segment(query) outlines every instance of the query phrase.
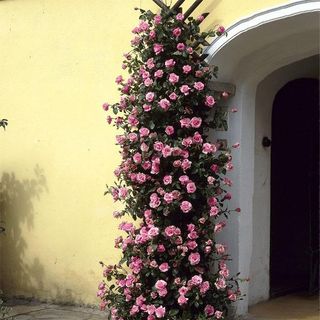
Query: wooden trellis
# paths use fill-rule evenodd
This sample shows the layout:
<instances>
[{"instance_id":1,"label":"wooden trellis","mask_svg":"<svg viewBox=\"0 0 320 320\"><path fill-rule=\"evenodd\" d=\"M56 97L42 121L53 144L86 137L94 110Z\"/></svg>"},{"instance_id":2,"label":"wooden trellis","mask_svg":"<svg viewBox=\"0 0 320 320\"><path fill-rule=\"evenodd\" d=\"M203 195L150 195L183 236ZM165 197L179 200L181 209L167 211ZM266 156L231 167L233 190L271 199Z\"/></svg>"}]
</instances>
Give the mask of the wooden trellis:
<instances>
[{"instance_id":1,"label":"wooden trellis","mask_svg":"<svg viewBox=\"0 0 320 320\"><path fill-rule=\"evenodd\" d=\"M175 4L171 7L167 6L162 0L153 0L153 2L157 4L160 8L161 10L170 15L175 13L182 12L182 8L181 5L186 1L184 0L177 0ZM203 1L204 0L195 0L192 5L188 8L184 14L184 20L186 20L192 13ZM200 43L199 41L195 41L192 46L194 49L198 47L201 43L203 46L207 46L210 44L205 40ZM207 12L202 14L203 18L203 20L198 20L198 25L202 24L200 23L210 14ZM206 54L202 54L199 58L203 61L207 56ZM186 23L184 27L188 27Z\"/></svg>"}]
</instances>

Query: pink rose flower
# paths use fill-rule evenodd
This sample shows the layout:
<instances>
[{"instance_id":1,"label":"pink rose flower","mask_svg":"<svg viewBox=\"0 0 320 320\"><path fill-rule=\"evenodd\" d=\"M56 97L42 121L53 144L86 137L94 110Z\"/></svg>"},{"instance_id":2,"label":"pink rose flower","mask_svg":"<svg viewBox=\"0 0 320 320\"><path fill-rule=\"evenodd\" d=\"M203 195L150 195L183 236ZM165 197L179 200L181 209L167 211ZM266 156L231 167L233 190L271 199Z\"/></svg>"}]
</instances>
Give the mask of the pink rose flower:
<instances>
[{"instance_id":1,"label":"pink rose flower","mask_svg":"<svg viewBox=\"0 0 320 320\"><path fill-rule=\"evenodd\" d=\"M219 278L215 281L215 285L218 290L221 289L225 289L226 287L226 282L224 278Z\"/></svg>"},{"instance_id":2,"label":"pink rose flower","mask_svg":"<svg viewBox=\"0 0 320 320\"><path fill-rule=\"evenodd\" d=\"M190 212L192 208L192 204L190 202L186 201L182 201L181 205L180 206L181 212L182 210L185 214L186 213Z\"/></svg>"},{"instance_id":3,"label":"pink rose flower","mask_svg":"<svg viewBox=\"0 0 320 320\"><path fill-rule=\"evenodd\" d=\"M192 162L187 159L184 159L181 164L181 166L184 172L191 167Z\"/></svg>"},{"instance_id":4,"label":"pink rose flower","mask_svg":"<svg viewBox=\"0 0 320 320\"><path fill-rule=\"evenodd\" d=\"M182 145L186 147L190 147L192 145L193 141L194 140L190 137L186 137L188 138L184 138L182 141Z\"/></svg>"},{"instance_id":5,"label":"pink rose flower","mask_svg":"<svg viewBox=\"0 0 320 320\"><path fill-rule=\"evenodd\" d=\"M202 22L204 20L204 16L203 15L199 15L201 16L198 16L196 20L200 22Z\"/></svg>"},{"instance_id":6,"label":"pink rose flower","mask_svg":"<svg viewBox=\"0 0 320 320\"><path fill-rule=\"evenodd\" d=\"M215 246L216 252L220 255L221 255L225 254L226 250L226 247L222 244L216 244Z\"/></svg>"},{"instance_id":7,"label":"pink rose flower","mask_svg":"<svg viewBox=\"0 0 320 320\"><path fill-rule=\"evenodd\" d=\"M213 145L209 143L204 143L202 147L202 151L204 154L208 154L213 152Z\"/></svg>"},{"instance_id":8,"label":"pink rose flower","mask_svg":"<svg viewBox=\"0 0 320 320\"><path fill-rule=\"evenodd\" d=\"M217 205L218 202L216 198L212 196L213 197L209 197L207 201L208 205L212 207L213 206Z\"/></svg>"},{"instance_id":9,"label":"pink rose flower","mask_svg":"<svg viewBox=\"0 0 320 320\"><path fill-rule=\"evenodd\" d=\"M231 301L235 302L237 300L237 296L232 290L228 290L228 299Z\"/></svg>"},{"instance_id":10,"label":"pink rose flower","mask_svg":"<svg viewBox=\"0 0 320 320\"><path fill-rule=\"evenodd\" d=\"M138 141L138 135L136 133L132 132L128 134L128 139L129 137L130 142L134 142Z\"/></svg>"},{"instance_id":11,"label":"pink rose flower","mask_svg":"<svg viewBox=\"0 0 320 320\"><path fill-rule=\"evenodd\" d=\"M191 280L192 285L197 286L199 286L203 281L202 276L200 275L196 275L192 277Z\"/></svg>"},{"instance_id":12,"label":"pink rose flower","mask_svg":"<svg viewBox=\"0 0 320 320\"><path fill-rule=\"evenodd\" d=\"M200 260L200 254L196 252L195 253L191 253L188 258L189 261L191 265L195 265L199 264Z\"/></svg>"},{"instance_id":13,"label":"pink rose flower","mask_svg":"<svg viewBox=\"0 0 320 320\"><path fill-rule=\"evenodd\" d=\"M184 15L182 13L178 13L176 16L176 20L181 21L185 20L184 19Z\"/></svg>"},{"instance_id":14,"label":"pink rose flower","mask_svg":"<svg viewBox=\"0 0 320 320\"><path fill-rule=\"evenodd\" d=\"M139 307L137 305L133 305L130 311L130 315L134 315L138 313L139 311Z\"/></svg>"},{"instance_id":15,"label":"pink rose flower","mask_svg":"<svg viewBox=\"0 0 320 320\"><path fill-rule=\"evenodd\" d=\"M159 105L162 109L166 111L167 110L168 110L171 104L170 101L164 98L165 99L161 99L158 104L159 104Z\"/></svg>"},{"instance_id":16,"label":"pink rose flower","mask_svg":"<svg viewBox=\"0 0 320 320\"><path fill-rule=\"evenodd\" d=\"M213 163L210 167L211 171L215 172L216 173L217 172L219 168L218 169L218 165L214 164Z\"/></svg>"},{"instance_id":17,"label":"pink rose flower","mask_svg":"<svg viewBox=\"0 0 320 320\"><path fill-rule=\"evenodd\" d=\"M121 199L125 199L126 198L128 193L128 189L124 187L120 187L118 191L118 194Z\"/></svg>"},{"instance_id":18,"label":"pink rose flower","mask_svg":"<svg viewBox=\"0 0 320 320\"><path fill-rule=\"evenodd\" d=\"M136 176L136 181L140 184L142 184L146 182L147 178L145 174L143 173L138 173Z\"/></svg>"},{"instance_id":19,"label":"pink rose flower","mask_svg":"<svg viewBox=\"0 0 320 320\"><path fill-rule=\"evenodd\" d=\"M216 319L221 319L223 316L223 312L222 312L218 310L215 312L215 315Z\"/></svg>"},{"instance_id":20,"label":"pink rose flower","mask_svg":"<svg viewBox=\"0 0 320 320\"><path fill-rule=\"evenodd\" d=\"M210 216L214 216L218 215L219 211L219 210L216 206L212 206L210 209Z\"/></svg>"},{"instance_id":21,"label":"pink rose flower","mask_svg":"<svg viewBox=\"0 0 320 320\"><path fill-rule=\"evenodd\" d=\"M159 290L166 288L167 284L167 282L163 280L159 280L155 283L155 287L158 291Z\"/></svg>"},{"instance_id":22,"label":"pink rose flower","mask_svg":"<svg viewBox=\"0 0 320 320\"><path fill-rule=\"evenodd\" d=\"M187 73L191 72L192 68L190 65L184 65L182 69L183 69L183 73L185 74L189 74Z\"/></svg>"},{"instance_id":23,"label":"pink rose flower","mask_svg":"<svg viewBox=\"0 0 320 320\"><path fill-rule=\"evenodd\" d=\"M195 241L188 241L187 244L188 249L193 250L198 246L197 242Z\"/></svg>"},{"instance_id":24,"label":"pink rose flower","mask_svg":"<svg viewBox=\"0 0 320 320\"><path fill-rule=\"evenodd\" d=\"M188 118L184 118L180 120L180 125L182 129L184 127L189 128L190 126L190 121L192 121Z\"/></svg>"},{"instance_id":25,"label":"pink rose flower","mask_svg":"<svg viewBox=\"0 0 320 320\"><path fill-rule=\"evenodd\" d=\"M193 53L193 48L192 47L188 47L187 50L188 53L191 54Z\"/></svg>"},{"instance_id":26,"label":"pink rose flower","mask_svg":"<svg viewBox=\"0 0 320 320\"><path fill-rule=\"evenodd\" d=\"M104 111L108 111L109 107L109 104L108 103L104 103L102 106L102 107Z\"/></svg>"},{"instance_id":27,"label":"pink rose flower","mask_svg":"<svg viewBox=\"0 0 320 320\"><path fill-rule=\"evenodd\" d=\"M195 132L193 138L192 138L194 143L201 144L203 141L201 134L199 132Z\"/></svg>"},{"instance_id":28,"label":"pink rose flower","mask_svg":"<svg viewBox=\"0 0 320 320\"><path fill-rule=\"evenodd\" d=\"M177 49L177 50L181 51L185 50L185 44L181 43L178 43L176 47Z\"/></svg>"},{"instance_id":29,"label":"pink rose flower","mask_svg":"<svg viewBox=\"0 0 320 320\"><path fill-rule=\"evenodd\" d=\"M173 166L176 168L180 167L182 163L180 160L176 160L173 162Z\"/></svg>"},{"instance_id":30,"label":"pink rose flower","mask_svg":"<svg viewBox=\"0 0 320 320\"><path fill-rule=\"evenodd\" d=\"M164 147L163 143L159 141L155 141L154 146L153 144L153 149L156 151L161 152Z\"/></svg>"},{"instance_id":31,"label":"pink rose flower","mask_svg":"<svg viewBox=\"0 0 320 320\"><path fill-rule=\"evenodd\" d=\"M201 70L197 70L195 73L195 75L197 78L201 78L203 76L203 72Z\"/></svg>"},{"instance_id":32,"label":"pink rose flower","mask_svg":"<svg viewBox=\"0 0 320 320\"><path fill-rule=\"evenodd\" d=\"M151 162L149 161L145 161L142 165L143 169L145 170L149 170L151 167Z\"/></svg>"},{"instance_id":33,"label":"pink rose flower","mask_svg":"<svg viewBox=\"0 0 320 320\"><path fill-rule=\"evenodd\" d=\"M205 294L210 288L210 285L208 281L206 281L202 283L200 287L200 292L201 294Z\"/></svg>"},{"instance_id":34,"label":"pink rose flower","mask_svg":"<svg viewBox=\"0 0 320 320\"><path fill-rule=\"evenodd\" d=\"M174 128L171 126L167 126L165 130L165 133L168 135L172 135L174 132Z\"/></svg>"},{"instance_id":35,"label":"pink rose flower","mask_svg":"<svg viewBox=\"0 0 320 320\"><path fill-rule=\"evenodd\" d=\"M168 185L172 183L172 176L170 175L166 175L165 177L164 175L163 182L165 185Z\"/></svg>"},{"instance_id":36,"label":"pink rose flower","mask_svg":"<svg viewBox=\"0 0 320 320\"><path fill-rule=\"evenodd\" d=\"M214 177L210 176L207 177L208 184L212 185L215 181L216 179Z\"/></svg>"},{"instance_id":37,"label":"pink rose flower","mask_svg":"<svg viewBox=\"0 0 320 320\"><path fill-rule=\"evenodd\" d=\"M137 126L139 123L138 119L133 115L129 115L128 119L128 123L132 126ZM121 121L122 123L122 120Z\"/></svg>"},{"instance_id":38,"label":"pink rose flower","mask_svg":"<svg viewBox=\"0 0 320 320\"><path fill-rule=\"evenodd\" d=\"M179 147L174 147L173 150L173 156L180 156L182 151Z\"/></svg>"},{"instance_id":39,"label":"pink rose flower","mask_svg":"<svg viewBox=\"0 0 320 320\"><path fill-rule=\"evenodd\" d=\"M224 228L226 224L223 220L222 222L217 223L214 228L214 232L216 233L222 231L223 227Z\"/></svg>"},{"instance_id":40,"label":"pink rose flower","mask_svg":"<svg viewBox=\"0 0 320 320\"><path fill-rule=\"evenodd\" d=\"M144 80L144 85L148 87L152 85L153 84L153 80L149 78L148 78Z\"/></svg>"},{"instance_id":41,"label":"pink rose flower","mask_svg":"<svg viewBox=\"0 0 320 320\"><path fill-rule=\"evenodd\" d=\"M154 74L155 78L162 78L164 73L163 70L160 69L156 71L155 72Z\"/></svg>"},{"instance_id":42,"label":"pink rose flower","mask_svg":"<svg viewBox=\"0 0 320 320\"><path fill-rule=\"evenodd\" d=\"M213 96L209 95L207 95L205 99L205 105L209 107L211 107L215 104L215 100Z\"/></svg>"},{"instance_id":43,"label":"pink rose flower","mask_svg":"<svg viewBox=\"0 0 320 320\"><path fill-rule=\"evenodd\" d=\"M224 200L230 200L232 198L232 194L228 192L228 194L227 192L223 199Z\"/></svg>"},{"instance_id":44,"label":"pink rose flower","mask_svg":"<svg viewBox=\"0 0 320 320\"><path fill-rule=\"evenodd\" d=\"M159 233L159 228L155 227L152 227L148 232L148 236L150 237L154 237L158 235Z\"/></svg>"},{"instance_id":45,"label":"pink rose flower","mask_svg":"<svg viewBox=\"0 0 320 320\"><path fill-rule=\"evenodd\" d=\"M144 104L143 107L143 108L145 112L149 112L151 109L151 105Z\"/></svg>"},{"instance_id":46,"label":"pink rose flower","mask_svg":"<svg viewBox=\"0 0 320 320\"><path fill-rule=\"evenodd\" d=\"M149 150L149 146L145 143L142 143L140 146L141 151L143 152L147 152Z\"/></svg>"},{"instance_id":47,"label":"pink rose flower","mask_svg":"<svg viewBox=\"0 0 320 320\"><path fill-rule=\"evenodd\" d=\"M189 299L184 296L185 295L180 295L178 298L178 303L179 305L183 305L187 303Z\"/></svg>"},{"instance_id":48,"label":"pink rose flower","mask_svg":"<svg viewBox=\"0 0 320 320\"><path fill-rule=\"evenodd\" d=\"M156 34L155 30L151 30L149 33L149 38L152 40L156 38Z\"/></svg>"},{"instance_id":49,"label":"pink rose flower","mask_svg":"<svg viewBox=\"0 0 320 320\"><path fill-rule=\"evenodd\" d=\"M155 313L157 318L163 318L165 316L166 312L166 308L162 306L158 306L160 307L156 308Z\"/></svg>"},{"instance_id":50,"label":"pink rose flower","mask_svg":"<svg viewBox=\"0 0 320 320\"><path fill-rule=\"evenodd\" d=\"M201 82L195 82L193 87L197 90L200 91L202 91L204 88L204 84Z\"/></svg>"},{"instance_id":51,"label":"pink rose flower","mask_svg":"<svg viewBox=\"0 0 320 320\"><path fill-rule=\"evenodd\" d=\"M176 93L174 92L172 92L169 96L170 100L174 100L173 101L177 100L178 97Z\"/></svg>"},{"instance_id":52,"label":"pink rose flower","mask_svg":"<svg viewBox=\"0 0 320 320\"><path fill-rule=\"evenodd\" d=\"M154 92L148 92L146 95L146 99L148 102L152 102L153 101L155 96Z\"/></svg>"},{"instance_id":53,"label":"pink rose flower","mask_svg":"<svg viewBox=\"0 0 320 320\"><path fill-rule=\"evenodd\" d=\"M186 187L187 188L187 192L189 193L193 193L197 190L196 189L195 183L191 182L189 182Z\"/></svg>"},{"instance_id":54,"label":"pink rose flower","mask_svg":"<svg viewBox=\"0 0 320 320\"><path fill-rule=\"evenodd\" d=\"M198 117L193 117L190 121L190 125L194 128L198 128L200 127L202 123L202 119Z\"/></svg>"},{"instance_id":55,"label":"pink rose flower","mask_svg":"<svg viewBox=\"0 0 320 320\"><path fill-rule=\"evenodd\" d=\"M162 52L164 51L163 45L161 44L156 43L156 44L153 45L153 49L156 55L158 55Z\"/></svg>"},{"instance_id":56,"label":"pink rose flower","mask_svg":"<svg viewBox=\"0 0 320 320\"><path fill-rule=\"evenodd\" d=\"M140 136L143 137L148 136L150 132L150 130L148 128L142 127L139 129Z\"/></svg>"},{"instance_id":57,"label":"pink rose flower","mask_svg":"<svg viewBox=\"0 0 320 320\"><path fill-rule=\"evenodd\" d=\"M224 98L228 98L229 97L229 93L225 91L223 92L222 92L221 96Z\"/></svg>"},{"instance_id":58,"label":"pink rose flower","mask_svg":"<svg viewBox=\"0 0 320 320\"><path fill-rule=\"evenodd\" d=\"M179 80L179 76L174 73L170 73L169 76L169 82L171 82L173 84L177 83Z\"/></svg>"},{"instance_id":59,"label":"pink rose flower","mask_svg":"<svg viewBox=\"0 0 320 320\"><path fill-rule=\"evenodd\" d=\"M166 145L162 150L162 154L164 158L166 158L170 156L171 156L172 152L172 148L170 146Z\"/></svg>"},{"instance_id":60,"label":"pink rose flower","mask_svg":"<svg viewBox=\"0 0 320 320\"><path fill-rule=\"evenodd\" d=\"M172 32L175 37L179 37L181 34L181 30L178 26L177 28L175 28Z\"/></svg>"},{"instance_id":61,"label":"pink rose flower","mask_svg":"<svg viewBox=\"0 0 320 320\"><path fill-rule=\"evenodd\" d=\"M169 59L165 61L165 65L167 68L171 68L175 66L174 65L177 63L172 59Z\"/></svg>"},{"instance_id":62,"label":"pink rose flower","mask_svg":"<svg viewBox=\"0 0 320 320\"><path fill-rule=\"evenodd\" d=\"M170 269L169 264L165 262L166 263L162 263L159 267L159 270L162 272L166 272Z\"/></svg>"},{"instance_id":63,"label":"pink rose flower","mask_svg":"<svg viewBox=\"0 0 320 320\"><path fill-rule=\"evenodd\" d=\"M155 14L154 20L155 24L160 24L162 20L162 19L161 15L157 14L156 16Z\"/></svg>"},{"instance_id":64,"label":"pink rose flower","mask_svg":"<svg viewBox=\"0 0 320 320\"><path fill-rule=\"evenodd\" d=\"M123 79L122 75L120 75L116 77L115 81L118 85L119 84L125 80Z\"/></svg>"},{"instance_id":65,"label":"pink rose flower","mask_svg":"<svg viewBox=\"0 0 320 320\"><path fill-rule=\"evenodd\" d=\"M183 85L180 87L180 91L185 95L188 95L190 90L190 87L187 85Z\"/></svg>"},{"instance_id":66,"label":"pink rose flower","mask_svg":"<svg viewBox=\"0 0 320 320\"><path fill-rule=\"evenodd\" d=\"M174 199L173 195L171 194L173 193L165 193L164 195L164 199L166 203L171 203Z\"/></svg>"},{"instance_id":67,"label":"pink rose flower","mask_svg":"<svg viewBox=\"0 0 320 320\"><path fill-rule=\"evenodd\" d=\"M204 310L206 315L209 316L209 317L214 315L214 307L211 305L206 305L205 309Z\"/></svg>"},{"instance_id":68,"label":"pink rose flower","mask_svg":"<svg viewBox=\"0 0 320 320\"><path fill-rule=\"evenodd\" d=\"M170 238L171 237L175 235L176 227L174 226L169 226L165 228L165 232L164 230L166 236Z\"/></svg>"},{"instance_id":69,"label":"pink rose flower","mask_svg":"<svg viewBox=\"0 0 320 320\"><path fill-rule=\"evenodd\" d=\"M149 69L153 69L155 67L154 60L153 58L149 58L146 63L147 64L147 68Z\"/></svg>"},{"instance_id":70,"label":"pink rose flower","mask_svg":"<svg viewBox=\"0 0 320 320\"><path fill-rule=\"evenodd\" d=\"M174 198L175 200L176 198L176 200L180 198L180 192L178 190L174 190L173 189L172 194Z\"/></svg>"},{"instance_id":71,"label":"pink rose flower","mask_svg":"<svg viewBox=\"0 0 320 320\"><path fill-rule=\"evenodd\" d=\"M217 31L219 34L223 34L225 32L225 28L223 26L219 26L217 30Z\"/></svg>"}]
</instances>

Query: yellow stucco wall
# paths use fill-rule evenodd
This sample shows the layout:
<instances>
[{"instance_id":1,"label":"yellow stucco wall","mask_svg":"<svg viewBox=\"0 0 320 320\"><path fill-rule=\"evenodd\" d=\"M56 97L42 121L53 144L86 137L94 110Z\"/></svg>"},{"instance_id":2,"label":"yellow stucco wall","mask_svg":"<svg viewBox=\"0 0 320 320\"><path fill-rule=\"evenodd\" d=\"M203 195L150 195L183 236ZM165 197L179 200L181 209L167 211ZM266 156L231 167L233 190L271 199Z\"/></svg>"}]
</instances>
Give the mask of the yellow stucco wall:
<instances>
[{"instance_id":1,"label":"yellow stucco wall","mask_svg":"<svg viewBox=\"0 0 320 320\"><path fill-rule=\"evenodd\" d=\"M113 180L113 170L119 162L117 149L114 145L114 130L105 124L105 115L100 106L106 100L115 101L119 95L113 80L121 70L122 53L129 49L130 32L137 20L133 7L155 8L151 0L2 0L0 4L0 116L10 119L7 132L0 132L0 209L7 228L7 235L0 235L0 287L6 294L27 296L58 301L81 303L96 303L95 293L97 284L101 277L99 261L115 262L119 254L113 247L113 240L118 234L117 223L111 216L115 207L111 199L103 196L106 183L111 184ZM211 11L211 15L204 24L204 28L217 23L227 26L243 17L266 8L285 2L277 0L250 0L245 1L227 0L205 0L196 13ZM187 0L186 6L192 2Z\"/></svg>"}]
</instances>

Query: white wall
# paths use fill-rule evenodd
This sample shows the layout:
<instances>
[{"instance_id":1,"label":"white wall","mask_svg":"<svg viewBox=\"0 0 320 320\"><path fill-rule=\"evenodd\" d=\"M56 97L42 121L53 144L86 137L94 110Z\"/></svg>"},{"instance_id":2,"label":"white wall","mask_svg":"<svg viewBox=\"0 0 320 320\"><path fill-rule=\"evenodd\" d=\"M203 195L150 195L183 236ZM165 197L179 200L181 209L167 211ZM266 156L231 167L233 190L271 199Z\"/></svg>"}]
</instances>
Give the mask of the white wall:
<instances>
[{"instance_id":1,"label":"white wall","mask_svg":"<svg viewBox=\"0 0 320 320\"><path fill-rule=\"evenodd\" d=\"M292 4L284 9L279 7L280 14L262 13L259 21L256 14L252 19L256 25L247 27L252 22L249 17L245 19L241 28L241 21L228 29L232 39L219 40L206 51L210 54L208 60L211 64L220 66L219 80L234 83L237 89L235 96L227 105L239 107L239 113L230 119L230 131L224 135L228 137L230 144L236 141L240 141L241 149L235 153L235 184L233 188L234 204L241 207L242 212L236 219L233 226L225 237L225 241L232 244L231 251L234 261L234 266L240 271L243 278L251 278L250 283L242 283L242 291L247 294L244 300L239 302L237 308L237 314L246 314L249 305L269 298L269 292L270 199L270 150L265 150L260 146L263 135L271 136L271 111L274 95L284 84L294 78L304 76L299 70L306 70L306 66L310 67L310 62L300 66L294 63L319 53L319 28L318 23L319 19L320 1L305 1L305 3Z\"/></svg>"}]
</instances>

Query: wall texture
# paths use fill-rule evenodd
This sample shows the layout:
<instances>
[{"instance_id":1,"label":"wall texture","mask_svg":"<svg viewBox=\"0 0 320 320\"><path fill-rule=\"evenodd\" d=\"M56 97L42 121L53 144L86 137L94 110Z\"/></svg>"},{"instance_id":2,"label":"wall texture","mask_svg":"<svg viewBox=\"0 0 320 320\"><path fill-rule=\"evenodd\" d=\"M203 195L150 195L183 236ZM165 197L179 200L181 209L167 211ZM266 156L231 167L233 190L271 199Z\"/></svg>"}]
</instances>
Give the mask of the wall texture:
<instances>
[{"instance_id":1,"label":"wall texture","mask_svg":"<svg viewBox=\"0 0 320 320\"><path fill-rule=\"evenodd\" d=\"M129 50L130 32L138 19L133 7L156 8L150 0L108 0L1 0L0 5L0 118L9 118L9 126L7 132L0 132L1 155L0 162L0 219L6 222L6 235L0 235L0 288L8 295L19 295L60 302L96 303L95 293L97 284L101 276L98 261L116 262L119 254L113 247L113 240L118 233L117 223L111 216L115 206L111 199L103 196L106 183L111 184L113 180L113 171L119 161L118 151L114 144L115 131L106 125L105 115L100 106L107 99L112 103L119 96L113 81L121 69L122 53ZM197 12L213 12L202 26L206 28L219 24L227 26L248 15L284 2L279 0L251 1L219 0L210 1L205 0ZM193 1L185 1L187 6Z\"/></svg>"}]
</instances>

